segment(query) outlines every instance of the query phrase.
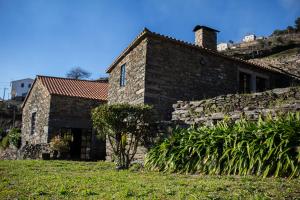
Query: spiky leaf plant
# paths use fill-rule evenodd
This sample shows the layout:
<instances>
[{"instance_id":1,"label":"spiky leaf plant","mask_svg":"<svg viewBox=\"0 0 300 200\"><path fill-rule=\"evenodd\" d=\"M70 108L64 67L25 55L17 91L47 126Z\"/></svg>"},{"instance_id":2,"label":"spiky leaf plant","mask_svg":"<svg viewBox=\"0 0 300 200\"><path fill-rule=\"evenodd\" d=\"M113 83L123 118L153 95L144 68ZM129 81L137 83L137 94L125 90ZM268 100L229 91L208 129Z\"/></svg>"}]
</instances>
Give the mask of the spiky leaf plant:
<instances>
[{"instance_id":1,"label":"spiky leaf plant","mask_svg":"<svg viewBox=\"0 0 300 200\"><path fill-rule=\"evenodd\" d=\"M300 173L300 113L295 113L281 114L274 117L268 116L264 118L260 118L257 122L253 122L243 119L233 124L223 121L212 127L203 126L198 128L192 127L185 129L176 129L170 137L149 151L144 162L147 169L168 172L195 173L227 175L257 175L265 177L269 176L280 177L298 177Z\"/></svg>"}]
</instances>

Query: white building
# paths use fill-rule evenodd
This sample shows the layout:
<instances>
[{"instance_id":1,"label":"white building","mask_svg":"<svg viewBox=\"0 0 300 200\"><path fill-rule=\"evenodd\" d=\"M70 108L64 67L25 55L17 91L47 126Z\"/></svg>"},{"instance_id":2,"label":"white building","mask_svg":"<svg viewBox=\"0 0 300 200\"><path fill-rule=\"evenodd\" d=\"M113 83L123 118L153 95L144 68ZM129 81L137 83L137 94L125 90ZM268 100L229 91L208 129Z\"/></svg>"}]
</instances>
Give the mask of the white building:
<instances>
[{"instance_id":1,"label":"white building","mask_svg":"<svg viewBox=\"0 0 300 200\"><path fill-rule=\"evenodd\" d=\"M13 81L11 83L11 98L14 99L19 100L23 100L26 96L33 83L34 80L30 78L26 78L28 79L24 79Z\"/></svg>"},{"instance_id":2,"label":"white building","mask_svg":"<svg viewBox=\"0 0 300 200\"><path fill-rule=\"evenodd\" d=\"M248 34L250 35L246 35L243 39L243 42L250 42L256 40L256 36L253 34Z\"/></svg>"},{"instance_id":3,"label":"white building","mask_svg":"<svg viewBox=\"0 0 300 200\"><path fill-rule=\"evenodd\" d=\"M229 44L227 43L221 43L217 45L217 50L219 51L223 51L229 48Z\"/></svg>"}]
</instances>

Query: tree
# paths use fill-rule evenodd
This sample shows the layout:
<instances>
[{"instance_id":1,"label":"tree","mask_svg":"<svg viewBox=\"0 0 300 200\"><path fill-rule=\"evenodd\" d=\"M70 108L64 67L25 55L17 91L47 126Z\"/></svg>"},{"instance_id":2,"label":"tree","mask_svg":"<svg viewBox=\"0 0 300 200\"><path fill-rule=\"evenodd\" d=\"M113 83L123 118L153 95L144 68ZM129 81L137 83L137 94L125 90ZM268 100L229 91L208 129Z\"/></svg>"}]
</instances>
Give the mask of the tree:
<instances>
[{"instance_id":1,"label":"tree","mask_svg":"<svg viewBox=\"0 0 300 200\"><path fill-rule=\"evenodd\" d=\"M273 31L272 36L275 36L283 34L285 32L282 30L277 29Z\"/></svg>"},{"instance_id":2,"label":"tree","mask_svg":"<svg viewBox=\"0 0 300 200\"><path fill-rule=\"evenodd\" d=\"M66 75L67 78L80 79L86 79L90 77L91 75L92 74L88 72L79 67L75 67L71 69Z\"/></svg>"},{"instance_id":3,"label":"tree","mask_svg":"<svg viewBox=\"0 0 300 200\"><path fill-rule=\"evenodd\" d=\"M112 148L115 159L116 164L119 169L127 169L134 157L137 151L138 146L142 141L143 137L149 136L150 132L150 126L153 119L153 115L152 108L146 105L140 105L118 104L111 105L105 104L93 109L92 114L93 125L99 135L103 137L106 137Z\"/></svg>"}]
</instances>

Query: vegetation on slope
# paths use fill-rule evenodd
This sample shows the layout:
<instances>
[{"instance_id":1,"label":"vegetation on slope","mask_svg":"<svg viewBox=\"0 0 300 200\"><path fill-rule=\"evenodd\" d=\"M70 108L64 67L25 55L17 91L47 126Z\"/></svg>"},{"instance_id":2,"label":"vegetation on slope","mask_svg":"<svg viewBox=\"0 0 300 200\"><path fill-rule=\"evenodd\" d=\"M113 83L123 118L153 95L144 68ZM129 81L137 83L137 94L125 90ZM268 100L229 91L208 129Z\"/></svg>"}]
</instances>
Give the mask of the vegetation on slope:
<instances>
[{"instance_id":1,"label":"vegetation on slope","mask_svg":"<svg viewBox=\"0 0 300 200\"><path fill-rule=\"evenodd\" d=\"M212 127L204 127L184 129L177 129L170 138L164 141L151 150L146 157L145 166L150 169L168 172L174 172L195 173L221 175L256 175L265 177L269 176L282 177L298 177L300 173L300 113L292 113L285 115L279 115L275 118L271 117L266 117L266 119L261 119L257 122L242 120L233 124L223 121Z\"/></svg>"},{"instance_id":2,"label":"vegetation on slope","mask_svg":"<svg viewBox=\"0 0 300 200\"><path fill-rule=\"evenodd\" d=\"M114 164L105 162L82 162L60 161L15 160L17 161L0 161L0 199L152 199L257 199L281 198L294 199L299 198L300 184L300 179L295 179L289 180L278 178L268 178L264 179L249 176L245 177L231 176L200 176L188 175L166 174L155 172L149 172L124 170L118 171L114 170Z\"/></svg>"}]
</instances>

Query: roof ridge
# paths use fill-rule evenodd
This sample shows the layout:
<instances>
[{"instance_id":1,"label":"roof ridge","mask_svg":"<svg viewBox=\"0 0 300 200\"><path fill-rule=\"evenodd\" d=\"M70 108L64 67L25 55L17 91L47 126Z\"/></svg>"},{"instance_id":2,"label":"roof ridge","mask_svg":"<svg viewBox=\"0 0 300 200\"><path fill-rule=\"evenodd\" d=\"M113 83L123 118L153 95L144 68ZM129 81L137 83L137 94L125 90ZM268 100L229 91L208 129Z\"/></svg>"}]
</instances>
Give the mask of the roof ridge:
<instances>
[{"instance_id":1,"label":"roof ridge","mask_svg":"<svg viewBox=\"0 0 300 200\"><path fill-rule=\"evenodd\" d=\"M155 36L163 37L164 38L187 45L191 47L207 51L208 52L217 55L222 56L222 57L238 61L255 66L263 68L267 70L275 71L279 73L283 73L290 74L284 70L279 70L278 68L271 65L268 66L250 61L239 58L238 57L230 56L227 55L217 51L215 51L211 49L203 47L193 44L193 43L182 40L166 35L151 31L149 31L149 33L154 35Z\"/></svg>"},{"instance_id":2,"label":"roof ridge","mask_svg":"<svg viewBox=\"0 0 300 200\"><path fill-rule=\"evenodd\" d=\"M262 68L266 70L283 74L290 75L290 73L284 70L283 70L271 65L265 65L242 59L237 57L231 56L229 56L220 52L207 48L196 45L193 43L182 40L169 36L151 31L148 28L144 27L144 28L127 47L121 53L113 62L106 71L108 73L112 72L111 71L120 60L121 58L125 56L127 52L129 52L138 41L138 40L143 39L143 37L147 35L159 37L165 39L185 45L189 47L190 47L205 51L212 54L236 61L251 65L257 67Z\"/></svg>"},{"instance_id":3,"label":"roof ridge","mask_svg":"<svg viewBox=\"0 0 300 200\"><path fill-rule=\"evenodd\" d=\"M81 81L89 82L102 83L106 83L104 82L97 82L97 80L90 80L78 79L63 77L50 76L44 75L36 75L36 78L43 78L41 77L47 78L62 79L66 80Z\"/></svg>"}]
</instances>

